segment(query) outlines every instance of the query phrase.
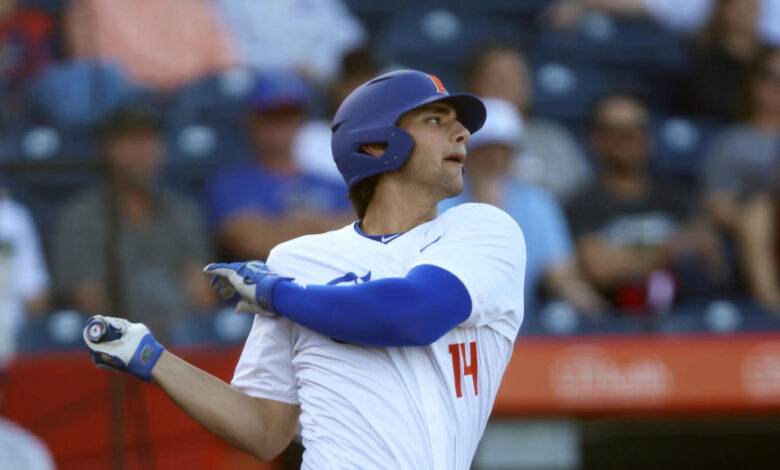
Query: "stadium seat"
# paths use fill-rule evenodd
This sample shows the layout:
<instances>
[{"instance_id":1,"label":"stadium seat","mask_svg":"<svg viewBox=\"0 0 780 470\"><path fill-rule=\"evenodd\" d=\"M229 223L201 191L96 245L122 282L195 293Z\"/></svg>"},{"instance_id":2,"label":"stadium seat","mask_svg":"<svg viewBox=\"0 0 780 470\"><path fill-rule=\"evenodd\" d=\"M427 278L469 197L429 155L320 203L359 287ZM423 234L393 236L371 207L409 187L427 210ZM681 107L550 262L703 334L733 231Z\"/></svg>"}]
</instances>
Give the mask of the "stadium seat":
<instances>
[{"instance_id":1,"label":"stadium seat","mask_svg":"<svg viewBox=\"0 0 780 470\"><path fill-rule=\"evenodd\" d=\"M748 300L716 299L709 301L703 301L676 308L665 317L658 325L658 332L675 335L679 334L710 333L725 335L749 332L780 330L780 321L775 317Z\"/></svg>"},{"instance_id":2,"label":"stadium seat","mask_svg":"<svg viewBox=\"0 0 780 470\"><path fill-rule=\"evenodd\" d=\"M454 4L460 4L464 9L468 9L476 11L491 12L506 14L540 14L545 8L551 4L553 0L484 0L477 2L466 0L459 1Z\"/></svg>"},{"instance_id":3,"label":"stadium seat","mask_svg":"<svg viewBox=\"0 0 780 470\"><path fill-rule=\"evenodd\" d=\"M65 8L69 0L21 0L21 6L29 8L42 10L54 14L61 14Z\"/></svg>"},{"instance_id":4,"label":"stadium seat","mask_svg":"<svg viewBox=\"0 0 780 470\"><path fill-rule=\"evenodd\" d=\"M54 227L57 212L61 204L69 199L97 178L98 172L96 143L89 131L69 130L46 124L16 123L0 135L0 172L6 176L7 184L13 197L29 208L42 234L50 233Z\"/></svg>"},{"instance_id":5,"label":"stadium seat","mask_svg":"<svg viewBox=\"0 0 780 470\"><path fill-rule=\"evenodd\" d=\"M59 126L72 127L91 127L97 124L119 105L132 101L144 96L146 92L129 82L119 66L108 63L79 60L50 66L44 73L30 84L27 93L27 107L36 118L42 116Z\"/></svg>"},{"instance_id":6,"label":"stadium seat","mask_svg":"<svg viewBox=\"0 0 780 470\"><path fill-rule=\"evenodd\" d=\"M199 119L210 118L239 119L245 110L247 98L253 89L255 74L247 68L234 68L212 76L206 77L183 87L177 91L169 105L168 120L175 124Z\"/></svg>"},{"instance_id":7,"label":"stadium seat","mask_svg":"<svg viewBox=\"0 0 780 470\"><path fill-rule=\"evenodd\" d=\"M172 346L203 345L229 345L243 342L246 338L252 325L254 315L237 314L232 307L226 307L211 315L194 315L175 319L170 326L170 342Z\"/></svg>"},{"instance_id":8,"label":"stadium seat","mask_svg":"<svg viewBox=\"0 0 780 470\"><path fill-rule=\"evenodd\" d=\"M602 66L637 67L645 71L661 69L667 73L680 71L685 68L687 59L686 49L682 40L650 20L618 20L603 13L592 13L584 17L575 33L563 32L548 28L540 30L539 45L545 55L571 61L578 61Z\"/></svg>"},{"instance_id":9,"label":"stadium seat","mask_svg":"<svg viewBox=\"0 0 780 470\"><path fill-rule=\"evenodd\" d=\"M205 183L214 173L220 169L247 158L251 155L251 146L241 124L228 120L224 121L211 120L199 122L184 123L178 126L171 126L166 133L166 152L165 180L175 188L193 197L200 197Z\"/></svg>"},{"instance_id":10,"label":"stadium seat","mask_svg":"<svg viewBox=\"0 0 780 470\"><path fill-rule=\"evenodd\" d=\"M17 347L20 352L73 349L83 348L82 329L85 319L79 312L68 310L61 310L40 318L33 317L28 319L17 336Z\"/></svg>"},{"instance_id":11,"label":"stadium seat","mask_svg":"<svg viewBox=\"0 0 780 470\"><path fill-rule=\"evenodd\" d=\"M632 92L644 97L648 85L630 74L610 72L600 68L551 60L531 59L531 71L534 90L534 111L540 115L561 120L576 127L581 124L594 100L605 93L615 91Z\"/></svg>"},{"instance_id":12,"label":"stadium seat","mask_svg":"<svg viewBox=\"0 0 780 470\"><path fill-rule=\"evenodd\" d=\"M551 301L540 307L537 311L525 316L524 320L519 333L520 336L536 336L540 335L557 336L586 335L606 335L637 334L646 333L649 329L649 319L629 316L607 315L602 318L593 319L576 311L570 304L560 301Z\"/></svg>"},{"instance_id":13,"label":"stadium seat","mask_svg":"<svg viewBox=\"0 0 780 470\"><path fill-rule=\"evenodd\" d=\"M497 20L492 20L477 14L462 15L448 8L423 8L417 7L403 10L388 20L377 36L378 52L396 65L423 70L438 75L450 88L457 89L460 69L465 54L469 53L476 45L488 40L502 40L511 41L517 38L517 33L514 27Z\"/></svg>"},{"instance_id":14,"label":"stadium seat","mask_svg":"<svg viewBox=\"0 0 780 470\"><path fill-rule=\"evenodd\" d=\"M668 176L682 180L687 183L695 183L702 159L713 138L717 134L723 125L716 120L709 117L670 115L653 116L651 123L651 130L654 137L654 146L653 169L662 176Z\"/></svg>"}]
</instances>

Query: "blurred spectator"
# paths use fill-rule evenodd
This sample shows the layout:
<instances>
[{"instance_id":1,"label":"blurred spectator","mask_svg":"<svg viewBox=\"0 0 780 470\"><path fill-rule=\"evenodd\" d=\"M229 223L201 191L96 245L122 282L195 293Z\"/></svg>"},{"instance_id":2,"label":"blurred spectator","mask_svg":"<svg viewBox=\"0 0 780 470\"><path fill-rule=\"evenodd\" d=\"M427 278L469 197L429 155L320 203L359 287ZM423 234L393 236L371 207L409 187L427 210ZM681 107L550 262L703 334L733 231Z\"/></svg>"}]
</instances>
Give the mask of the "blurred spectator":
<instances>
[{"instance_id":1,"label":"blurred spectator","mask_svg":"<svg viewBox=\"0 0 780 470\"><path fill-rule=\"evenodd\" d=\"M55 470L54 460L44 442L39 438L10 420L0 416L0 460L3 468L19 470ZM2 410L7 378L4 371L5 366L0 360L0 410Z\"/></svg>"},{"instance_id":2,"label":"blurred spectator","mask_svg":"<svg viewBox=\"0 0 780 470\"><path fill-rule=\"evenodd\" d=\"M728 246L733 248L736 263L740 266L747 291L762 304L776 310L780 309L774 253L775 212L777 185L777 158L780 153L780 49L766 49L754 63L746 89L746 118L742 122L725 129L714 142L705 161L704 172L705 201L709 216L723 234Z\"/></svg>"},{"instance_id":3,"label":"blurred spectator","mask_svg":"<svg viewBox=\"0 0 780 470\"><path fill-rule=\"evenodd\" d=\"M342 183L343 179L332 157L330 120L341 102L358 86L368 81L379 74L379 68L373 58L369 49L361 48L349 52L343 57L339 76L328 86L328 119L307 120L295 137L294 150L295 162L302 171L311 173L333 181L335 183Z\"/></svg>"},{"instance_id":4,"label":"blurred spectator","mask_svg":"<svg viewBox=\"0 0 780 470\"><path fill-rule=\"evenodd\" d=\"M168 91L201 77L237 64L237 57L228 39L227 32L218 19L216 12L208 0L146 0L131 2L92 0L72 0L68 6L65 15L65 36L70 55L76 58L93 58L119 62L126 68L129 76L137 82L151 88Z\"/></svg>"},{"instance_id":5,"label":"blurred spectator","mask_svg":"<svg viewBox=\"0 0 780 470\"><path fill-rule=\"evenodd\" d=\"M18 6L18 0L2 0L0 4L0 93L3 97L0 106L1 116L17 117L22 111L22 85L41 71L56 57L56 22L52 15L40 11Z\"/></svg>"},{"instance_id":6,"label":"blurred spectator","mask_svg":"<svg viewBox=\"0 0 780 470\"><path fill-rule=\"evenodd\" d=\"M216 234L224 254L233 259L266 259L271 249L280 242L305 234L323 232L343 225L354 219L347 197L346 186L342 183L335 183L299 169L293 156L294 139L304 122L311 91L301 77L291 72L271 72L259 75L251 100L251 113L248 117L248 124L255 151L250 160L224 170L216 175L207 191L207 201L209 224Z\"/></svg>"},{"instance_id":7,"label":"blurred spectator","mask_svg":"<svg viewBox=\"0 0 780 470\"><path fill-rule=\"evenodd\" d=\"M762 49L761 40L756 30L756 20L759 14L758 0L722 0L715 7L711 19L700 33L694 38L692 68L690 82L683 94L683 108L686 112L712 115L731 122L739 117L741 93L745 86L750 67ZM780 23L780 15L776 20Z\"/></svg>"},{"instance_id":8,"label":"blurred spectator","mask_svg":"<svg viewBox=\"0 0 780 470\"><path fill-rule=\"evenodd\" d=\"M592 171L586 158L576 141L566 128L556 122L531 115L533 92L526 59L518 49L507 45L491 45L477 50L476 54L466 63L464 80L468 91L483 97L497 97L513 103L522 114L525 120L525 141L513 166L513 172L517 178L539 185L549 190L560 200L565 200L593 178Z\"/></svg>"},{"instance_id":9,"label":"blurred spectator","mask_svg":"<svg viewBox=\"0 0 780 470\"><path fill-rule=\"evenodd\" d=\"M749 65L759 52L762 43L780 44L780 0L688 0L684 1L664 0L560 0L548 9L553 25L562 28L570 28L578 24L584 13L597 11L631 17L650 17L673 30L691 35L693 53L689 83L680 95L681 110L687 113L712 115L726 120L732 120L737 117L739 94Z\"/></svg>"},{"instance_id":10,"label":"blurred spectator","mask_svg":"<svg viewBox=\"0 0 780 470\"><path fill-rule=\"evenodd\" d=\"M143 103L137 103L117 110L105 125L101 137L106 178L104 183L89 189L62 208L53 247L55 288L69 305L84 312L121 314L134 321L144 322L155 331L166 332L170 317L215 305L215 300L201 271L208 258L205 232L196 206L160 186L159 182L162 148L156 116L152 108Z\"/></svg>"},{"instance_id":11,"label":"blurred spectator","mask_svg":"<svg viewBox=\"0 0 780 470\"><path fill-rule=\"evenodd\" d=\"M764 192L774 185L774 167L780 148L780 49L766 49L754 63L746 89L746 116L743 121L727 128L715 139L705 160L703 173L706 205L710 217L725 234L734 236L738 229L744 202L757 193Z\"/></svg>"},{"instance_id":12,"label":"blurred spectator","mask_svg":"<svg viewBox=\"0 0 780 470\"><path fill-rule=\"evenodd\" d=\"M469 139L464 190L459 196L443 201L438 208L442 211L465 202L479 202L491 204L501 208L511 215L521 228L525 236L527 255L525 286L526 311L532 312L537 305L538 294L541 290L544 296L566 300L579 310L590 315L599 314L605 305L596 292L580 278L576 264L573 247L564 213L555 198L544 189L512 179L508 175L512 159L518 146L524 138L522 118L512 103L494 98L484 98L488 117L482 129Z\"/></svg>"},{"instance_id":13,"label":"blurred spectator","mask_svg":"<svg viewBox=\"0 0 780 470\"><path fill-rule=\"evenodd\" d=\"M5 86L16 87L39 72L54 59L56 48L55 44L56 23L52 15L41 11L18 6L18 0L5 0L0 3L0 78Z\"/></svg>"},{"instance_id":14,"label":"blurred spectator","mask_svg":"<svg viewBox=\"0 0 780 470\"><path fill-rule=\"evenodd\" d=\"M780 277L779 273L780 265L780 238L779 234L780 222L780 198L776 187L773 191L765 191L754 195L744 203L744 207L739 216L738 230L736 236L740 251L740 255L746 282L749 292L756 301L764 307L775 313L780 314Z\"/></svg>"},{"instance_id":15,"label":"blurred spectator","mask_svg":"<svg viewBox=\"0 0 780 470\"><path fill-rule=\"evenodd\" d=\"M650 141L647 128L648 114L644 104L634 97L615 94L601 98L593 108L590 137L601 166L600 180L576 195L566 209L584 271L592 283L621 310L634 312L663 311L673 304L676 298L690 298L716 294L727 280L728 271L722 259L716 237L688 206L690 194L652 179L648 169Z\"/></svg>"},{"instance_id":16,"label":"blurred spectator","mask_svg":"<svg viewBox=\"0 0 780 470\"><path fill-rule=\"evenodd\" d=\"M341 0L300 0L296 1L282 0L216 0L216 5L235 40L245 64L260 70L294 69L303 76L316 83L328 83L337 73L342 54L366 42L366 35L362 26Z\"/></svg>"},{"instance_id":17,"label":"blurred spectator","mask_svg":"<svg viewBox=\"0 0 780 470\"><path fill-rule=\"evenodd\" d=\"M780 44L780 0L750 0L746 2L739 0L735 2L728 0L600 0L557 0L548 10L548 17L553 26L560 29L571 29L578 25L584 14L592 12L601 12L631 18L650 18L673 31L688 35L694 34L702 30L708 22L716 15L715 10L719 8L732 8L724 4L729 3L739 9L744 8L757 10L757 14L750 17L763 43Z\"/></svg>"},{"instance_id":18,"label":"blurred spectator","mask_svg":"<svg viewBox=\"0 0 780 470\"><path fill-rule=\"evenodd\" d=\"M32 218L26 208L13 200L4 188L0 188L0 363L14 354L15 348L14 340L27 315L41 314L48 305L49 278L38 234Z\"/></svg>"}]
</instances>

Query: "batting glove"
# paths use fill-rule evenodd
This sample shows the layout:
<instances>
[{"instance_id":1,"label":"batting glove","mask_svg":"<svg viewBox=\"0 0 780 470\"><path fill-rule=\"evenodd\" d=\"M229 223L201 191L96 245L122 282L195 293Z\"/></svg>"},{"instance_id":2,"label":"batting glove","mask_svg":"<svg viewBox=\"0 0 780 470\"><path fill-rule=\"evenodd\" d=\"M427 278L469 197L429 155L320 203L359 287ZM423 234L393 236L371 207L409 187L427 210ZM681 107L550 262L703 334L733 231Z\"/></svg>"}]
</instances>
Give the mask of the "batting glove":
<instances>
[{"instance_id":1,"label":"batting glove","mask_svg":"<svg viewBox=\"0 0 780 470\"><path fill-rule=\"evenodd\" d=\"M263 313L263 311L275 313L272 295L274 286L281 281L294 279L289 277L282 277L275 273L263 261L251 261L242 263L213 263L206 266L203 271L206 275L213 275L211 286L217 290L223 299L231 299L237 292L241 298L235 310L240 313Z\"/></svg>"},{"instance_id":2,"label":"batting glove","mask_svg":"<svg viewBox=\"0 0 780 470\"><path fill-rule=\"evenodd\" d=\"M126 372L147 382L151 381L151 371L165 348L154 337L148 328L143 323L132 323L124 319L98 315L94 315L87 320L83 329L83 338L92 355L94 364L99 368Z\"/></svg>"}]
</instances>

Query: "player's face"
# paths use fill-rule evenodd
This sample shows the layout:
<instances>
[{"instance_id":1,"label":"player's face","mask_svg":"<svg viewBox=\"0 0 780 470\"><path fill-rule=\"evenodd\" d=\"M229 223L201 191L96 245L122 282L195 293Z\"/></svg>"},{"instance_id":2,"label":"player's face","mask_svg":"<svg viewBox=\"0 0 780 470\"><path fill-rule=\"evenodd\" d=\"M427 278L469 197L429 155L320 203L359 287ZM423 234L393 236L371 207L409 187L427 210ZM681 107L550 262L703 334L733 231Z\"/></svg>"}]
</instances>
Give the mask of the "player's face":
<instances>
[{"instance_id":1,"label":"player's face","mask_svg":"<svg viewBox=\"0 0 780 470\"><path fill-rule=\"evenodd\" d=\"M416 144L406 163L398 172L406 180L414 182L438 199L444 199L458 195L463 190L463 165L466 158L466 146L470 133L458 120L455 108L445 102L436 102L405 113L398 122L398 126L409 132Z\"/></svg>"}]
</instances>

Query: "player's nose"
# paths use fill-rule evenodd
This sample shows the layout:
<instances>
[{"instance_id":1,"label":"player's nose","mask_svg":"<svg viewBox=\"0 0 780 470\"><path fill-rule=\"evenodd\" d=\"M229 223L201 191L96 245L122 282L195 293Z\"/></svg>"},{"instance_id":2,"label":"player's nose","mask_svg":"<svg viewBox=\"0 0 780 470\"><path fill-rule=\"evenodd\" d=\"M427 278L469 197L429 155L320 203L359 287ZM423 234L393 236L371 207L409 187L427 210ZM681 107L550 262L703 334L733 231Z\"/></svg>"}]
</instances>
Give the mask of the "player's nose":
<instances>
[{"instance_id":1,"label":"player's nose","mask_svg":"<svg viewBox=\"0 0 780 470\"><path fill-rule=\"evenodd\" d=\"M454 126L452 135L454 141L460 144L466 145L468 142L470 136L470 132L468 130L460 121L456 120Z\"/></svg>"}]
</instances>

